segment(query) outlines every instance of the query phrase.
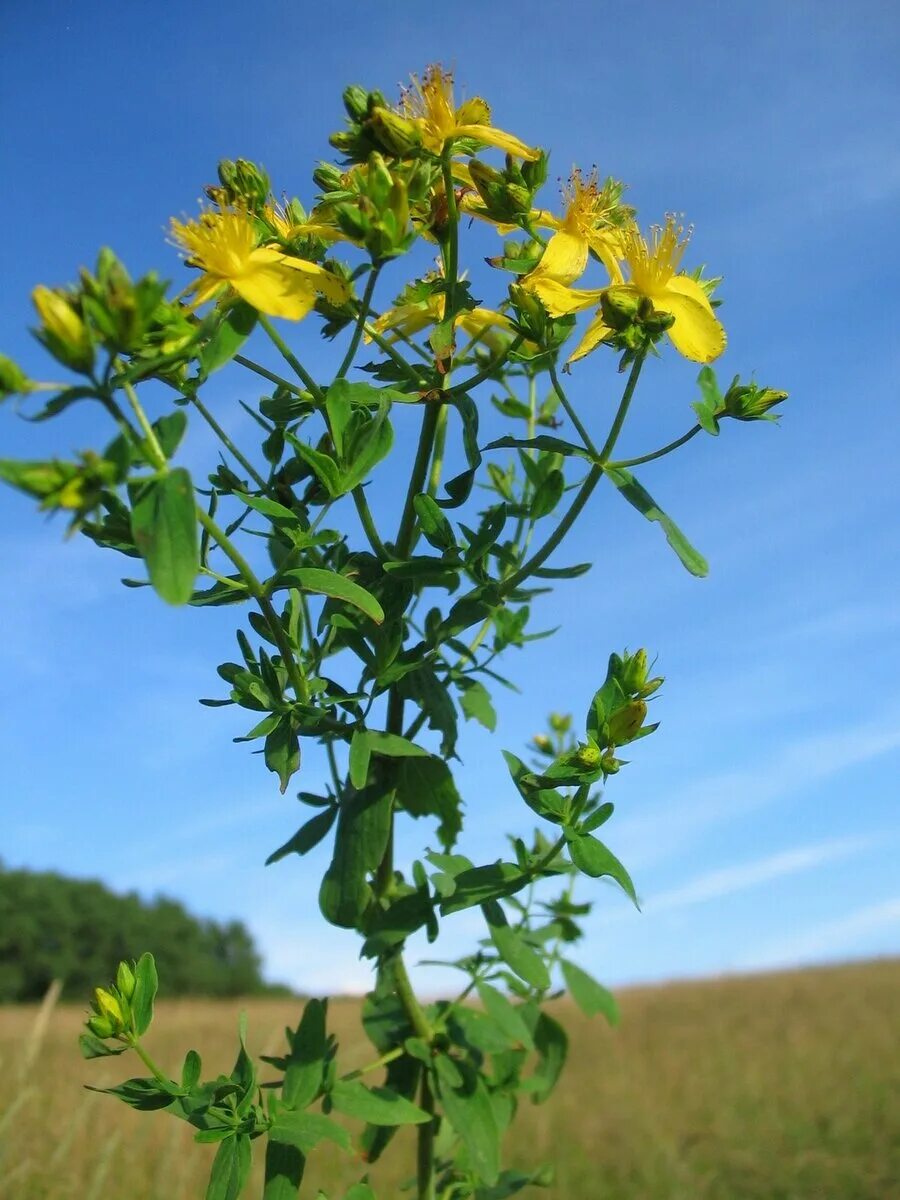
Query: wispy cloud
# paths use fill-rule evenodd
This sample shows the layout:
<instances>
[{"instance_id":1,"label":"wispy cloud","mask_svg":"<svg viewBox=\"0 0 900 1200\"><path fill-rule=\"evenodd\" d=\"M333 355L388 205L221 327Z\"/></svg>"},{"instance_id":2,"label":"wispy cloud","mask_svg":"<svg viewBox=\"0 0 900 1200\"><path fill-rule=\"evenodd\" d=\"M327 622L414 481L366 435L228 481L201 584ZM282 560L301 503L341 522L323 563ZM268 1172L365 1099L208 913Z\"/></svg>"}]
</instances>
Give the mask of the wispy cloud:
<instances>
[{"instance_id":1,"label":"wispy cloud","mask_svg":"<svg viewBox=\"0 0 900 1200\"><path fill-rule=\"evenodd\" d=\"M756 970L804 963L824 957L832 957L855 952L873 952L873 946L859 943L873 935L892 929L900 929L900 896L895 896L851 913L761 944L738 959L733 965L739 969Z\"/></svg>"},{"instance_id":2,"label":"wispy cloud","mask_svg":"<svg viewBox=\"0 0 900 1200\"><path fill-rule=\"evenodd\" d=\"M656 914L708 902L804 871L813 869L860 852L870 847L875 840L872 836L829 840L772 854L747 863L737 864L701 874L678 887L650 896L643 905L645 912Z\"/></svg>"},{"instance_id":3,"label":"wispy cloud","mask_svg":"<svg viewBox=\"0 0 900 1200\"><path fill-rule=\"evenodd\" d=\"M784 798L793 798L804 789L867 762L900 749L900 713L894 713L884 722L836 730L799 739L771 754L764 763L758 758L745 769L714 775L677 789L667 795L665 805L656 805L637 816L622 821L617 832L621 842L627 843L627 861L642 865L663 859L676 852L706 829Z\"/></svg>"}]
</instances>

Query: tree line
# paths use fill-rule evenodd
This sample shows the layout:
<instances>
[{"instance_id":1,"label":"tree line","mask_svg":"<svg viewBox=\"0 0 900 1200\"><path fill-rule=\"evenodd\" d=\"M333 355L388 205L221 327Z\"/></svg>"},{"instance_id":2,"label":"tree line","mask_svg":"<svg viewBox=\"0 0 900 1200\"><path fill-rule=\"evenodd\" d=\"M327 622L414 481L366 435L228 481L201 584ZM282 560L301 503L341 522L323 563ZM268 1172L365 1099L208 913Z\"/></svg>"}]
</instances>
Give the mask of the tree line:
<instances>
[{"instance_id":1,"label":"tree line","mask_svg":"<svg viewBox=\"0 0 900 1200\"><path fill-rule=\"evenodd\" d=\"M135 958L147 950L155 956L162 982L161 996L199 995L221 997L276 991L262 979L260 958L248 929L239 921L218 922L193 916L178 902L161 896L147 902L134 892L118 895L99 882L68 878L56 873L6 869L0 862L0 1003L25 1002L39 999L54 979L62 980L64 998L87 1001L96 983L111 978L120 960Z\"/></svg>"}]
</instances>

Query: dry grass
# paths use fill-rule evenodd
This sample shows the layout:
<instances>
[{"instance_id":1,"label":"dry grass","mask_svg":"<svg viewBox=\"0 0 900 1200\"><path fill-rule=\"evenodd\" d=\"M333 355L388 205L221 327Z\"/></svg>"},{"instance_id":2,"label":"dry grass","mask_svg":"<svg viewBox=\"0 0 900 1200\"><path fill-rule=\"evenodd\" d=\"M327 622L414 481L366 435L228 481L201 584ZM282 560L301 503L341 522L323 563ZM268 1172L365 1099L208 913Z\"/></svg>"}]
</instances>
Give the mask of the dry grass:
<instances>
[{"instance_id":1,"label":"dry grass","mask_svg":"<svg viewBox=\"0 0 900 1200\"><path fill-rule=\"evenodd\" d=\"M531 1192L551 1200L892 1200L900 1195L900 960L768 976L674 985L623 993L623 1026L615 1032L566 1010L573 1050L569 1072L553 1100L542 1109L525 1105L508 1142L508 1155L518 1166L555 1160L558 1184L548 1192ZM7 1091L0 1101L0 1200L201 1200L211 1148L191 1145L189 1129L162 1114L137 1114L110 1098L83 1091L81 1083L115 1083L130 1071L122 1059L82 1063L74 1046L82 1013L49 1004L40 1015L35 1007L0 1010L0 1067ZM174 1071L187 1047L199 1048L210 1071L229 1070L235 1043L235 1004L196 1001L162 1004L148 1048ZM286 1001L253 1001L249 1007L252 1051L267 1052L277 1047L283 1025L296 1019L296 1005ZM355 1001L334 1003L331 1014L349 1066L370 1056L358 1029ZM319 1184L334 1195L360 1175L356 1168L324 1153L309 1165L307 1195ZM372 1177L381 1198L394 1198L411 1162L406 1135Z\"/></svg>"}]
</instances>

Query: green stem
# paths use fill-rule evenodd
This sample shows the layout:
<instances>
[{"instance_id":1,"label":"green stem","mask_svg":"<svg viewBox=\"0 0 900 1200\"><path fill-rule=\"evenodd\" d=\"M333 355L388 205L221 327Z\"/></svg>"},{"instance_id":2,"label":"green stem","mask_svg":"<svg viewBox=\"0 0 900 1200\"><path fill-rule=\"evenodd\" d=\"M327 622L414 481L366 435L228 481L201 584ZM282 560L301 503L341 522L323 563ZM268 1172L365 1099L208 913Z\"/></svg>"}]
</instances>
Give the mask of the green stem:
<instances>
[{"instance_id":1,"label":"green stem","mask_svg":"<svg viewBox=\"0 0 900 1200\"><path fill-rule=\"evenodd\" d=\"M272 383L285 388L304 399L312 399L311 395L274 372L241 355L235 355L233 361Z\"/></svg>"},{"instance_id":2,"label":"green stem","mask_svg":"<svg viewBox=\"0 0 900 1200\"><path fill-rule=\"evenodd\" d=\"M264 494L268 489L268 484L238 448L212 415L196 394L192 394L188 397L193 405L236 460L244 469Z\"/></svg>"},{"instance_id":3,"label":"green stem","mask_svg":"<svg viewBox=\"0 0 900 1200\"><path fill-rule=\"evenodd\" d=\"M483 369L468 379L453 386L452 392L466 393L491 377L519 347L525 339L523 335L518 335Z\"/></svg>"},{"instance_id":4,"label":"green stem","mask_svg":"<svg viewBox=\"0 0 900 1200\"><path fill-rule=\"evenodd\" d=\"M396 993L402 1004L415 1034L430 1044L433 1037L433 1031L424 1010L414 992L401 954L399 952L392 962Z\"/></svg>"},{"instance_id":5,"label":"green stem","mask_svg":"<svg viewBox=\"0 0 900 1200\"><path fill-rule=\"evenodd\" d=\"M540 568L562 541L580 514L603 475L605 467L614 448L622 427L638 381L643 360L643 354L635 359L609 434L596 462L592 465L573 501L557 527L544 543L503 586L504 593L512 591L528 578L534 571Z\"/></svg>"},{"instance_id":6,"label":"green stem","mask_svg":"<svg viewBox=\"0 0 900 1200\"><path fill-rule=\"evenodd\" d=\"M340 1077L342 1081L351 1081L387 1065L406 1054L404 1046L399 1046L387 1052L374 1061L352 1071L345 1073Z\"/></svg>"},{"instance_id":7,"label":"green stem","mask_svg":"<svg viewBox=\"0 0 900 1200\"><path fill-rule=\"evenodd\" d=\"M435 497L440 481L446 442L449 409L447 405L441 405L438 412L437 423L434 440L432 460L428 480L428 495Z\"/></svg>"},{"instance_id":8,"label":"green stem","mask_svg":"<svg viewBox=\"0 0 900 1200\"><path fill-rule=\"evenodd\" d=\"M417 1148L417 1200L435 1200L436 1194L434 1140L435 1136L435 1100L427 1068L423 1073L420 1094L420 1107L431 1116L431 1120L419 1126Z\"/></svg>"},{"instance_id":9,"label":"green stem","mask_svg":"<svg viewBox=\"0 0 900 1200\"><path fill-rule=\"evenodd\" d=\"M438 416L441 406L429 401L425 407L421 430L412 472L396 541L396 554L399 559L405 559L410 553L414 536L416 517L413 498L424 490L430 461L438 426Z\"/></svg>"},{"instance_id":10,"label":"green stem","mask_svg":"<svg viewBox=\"0 0 900 1200\"><path fill-rule=\"evenodd\" d=\"M639 378L644 359L644 353L640 352L634 360L625 389L607 439L599 455L599 465L604 466L609 460L622 428Z\"/></svg>"},{"instance_id":11,"label":"green stem","mask_svg":"<svg viewBox=\"0 0 900 1200\"><path fill-rule=\"evenodd\" d=\"M145 1050L135 1035L130 1041L130 1045L138 1055L144 1064L151 1072L158 1082L170 1086L173 1081L169 1080Z\"/></svg>"},{"instance_id":12,"label":"green stem","mask_svg":"<svg viewBox=\"0 0 900 1200\"><path fill-rule=\"evenodd\" d=\"M359 485L352 490L352 497L356 506L357 512L365 533L376 556L383 560L389 560L391 556L384 545L376 528L362 485Z\"/></svg>"},{"instance_id":13,"label":"green stem","mask_svg":"<svg viewBox=\"0 0 900 1200\"><path fill-rule=\"evenodd\" d=\"M656 460L668 454L688 442L702 430L701 425L695 425L691 430L658 450L639 457L624 460L610 461L607 465L614 468L628 468Z\"/></svg>"},{"instance_id":14,"label":"green stem","mask_svg":"<svg viewBox=\"0 0 900 1200\"><path fill-rule=\"evenodd\" d=\"M586 448L595 459L600 456L589 434L569 400L559 380L555 363L551 361L549 372L553 386L566 412L582 440Z\"/></svg>"},{"instance_id":15,"label":"green stem","mask_svg":"<svg viewBox=\"0 0 900 1200\"><path fill-rule=\"evenodd\" d=\"M324 394L322 390L287 345L267 316L260 312L258 316L259 323L279 351L319 404L324 402Z\"/></svg>"},{"instance_id":16,"label":"green stem","mask_svg":"<svg viewBox=\"0 0 900 1200\"><path fill-rule=\"evenodd\" d=\"M382 268L380 263L371 269L360 305L360 312L348 348L335 377L336 380L344 378L353 362L360 343L369 314L371 302L380 272Z\"/></svg>"},{"instance_id":17,"label":"green stem","mask_svg":"<svg viewBox=\"0 0 900 1200\"><path fill-rule=\"evenodd\" d=\"M452 173L452 143L445 148L441 157L442 171L447 207L449 230L446 244L442 249L444 258L445 276L447 287L447 299L443 319L453 318L456 314L456 293L458 277L459 215L456 200L455 183Z\"/></svg>"},{"instance_id":18,"label":"green stem","mask_svg":"<svg viewBox=\"0 0 900 1200\"><path fill-rule=\"evenodd\" d=\"M197 506L198 520L220 547L244 579L248 590L257 603L277 646L297 697L304 704L309 703L310 697L308 683L286 638L282 624L262 584L240 552L216 523L202 507Z\"/></svg>"},{"instance_id":19,"label":"green stem","mask_svg":"<svg viewBox=\"0 0 900 1200\"><path fill-rule=\"evenodd\" d=\"M144 435L146 442L146 448L155 467L162 471L168 470L168 461L162 449L155 432L140 403L134 389L130 383L126 382L122 385L128 401Z\"/></svg>"},{"instance_id":20,"label":"green stem","mask_svg":"<svg viewBox=\"0 0 900 1200\"><path fill-rule=\"evenodd\" d=\"M365 323L364 330L367 336L404 371L410 381L415 383L419 390L424 391L428 389L427 383L422 380L415 369L371 323Z\"/></svg>"}]
</instances>

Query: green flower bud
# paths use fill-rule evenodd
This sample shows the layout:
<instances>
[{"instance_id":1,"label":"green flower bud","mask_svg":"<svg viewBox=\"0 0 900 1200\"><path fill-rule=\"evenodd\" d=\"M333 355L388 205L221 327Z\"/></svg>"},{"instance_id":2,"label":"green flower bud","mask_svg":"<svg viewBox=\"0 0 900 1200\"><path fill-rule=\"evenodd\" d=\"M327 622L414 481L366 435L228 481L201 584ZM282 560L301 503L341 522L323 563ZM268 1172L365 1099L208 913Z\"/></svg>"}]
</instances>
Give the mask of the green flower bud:
<instances>
[{"instance_id":1,"label":"green flower bud","mask_svg":"<svg viewBox=\"0 0 900 1200\"><path fill-rule=\"evenodd\" d=\"M544 734L535 734L532 740L534 747L540 752L546 754L552 754L553 750L553 746L550 738Z\"/></svg>"},{"instance_id":2,"label":"green flower bud","mask_svg":"<svg viewBox=\"0 0 900 1200\"><path fill-rule=\"evenodd\" d=\"M575 763L579 766L590 770L595 768L600 765L604 757L599 747L594 744L588 743L586 744L580 744L573 757Z\"/></svg>"},{"instance_id":3,"label":"green flower bud","mask_svg":"<svg viewBox=\"0 0 900 1200\"><path fill-rule=\"evenodd\" d=\"M572 722L572 718L570 714L551 713L548 720L551 729L556 733L561 735L567 733L571 727Z\"/></svg>"},{"instance_id":4,"label":"green flower bud","mask_svg":"<svg viewBox=\"0 0 900 1200\"><path fill-rule=\"evenodd\" d=\"M125 1026L125 1020L122 1008L117 997L107 990L99 987L95 989L94 1006L99 1016L106 1019L112 1024L114 1034L121 1032Z\"/></svg>"},{"instance_id":5,"label":"green flower bud","mask_svg":"<svg viewBox=\"0 0 900 1200\"><path fill-rule=\"evenodd\" d=\"M120 993L126 1000L130 1001L133 997L136 983L135 975L129 964L123 960L118 967L116 979L116 985Z\"/></svg>"},{"instance_id":6,"label":"green flower bud","mask_svg":"<svg viewBox=\"0 0 900 1200\"><path fill-rule=\"evenodd\" d=\"M642 700L633 700L612 714L608 721L608 735L610 742L614 745L621 745L633 739L642 726L647 714L647 704Z\"/></svg>"},{"instance_id":7,"label":"green flower bud","mask_svg":"<svg viewBox=\"0 0 900 1200\"><path fill-rule=\"evenodd\" d=\"M107 1016L95 1016L88 1019L86 1023L88 1029L96 1036L102 1039L110 1038L114 1035L116 1031L112 1021Z\"/></svg>"},{"instance_id":8,"label":"green flower bud","mask_svg":"<svg viewBox=\"0 0 900 1200\"><path fill-rule=\"evenodd\" d=\"M630 289L613 285L602 293L600 304L604 322L613 330L620 331L626 328L639 318L641 305L643 298L638 296Z\"/></svg>"},{"instance_id":9,"label":"green flower bud","mask_svg":"<svg viewBox=\"0 0 900 1200\"><path fill-rule=\"evenodd\" d=\"M368 158L367 185L367 192L377 209L385 209L393 185L394 179L382 155L374 151Z\"/></svg>"},{"instance_id":10,"label":"green flower bud","mask_svg":"<svg viewBox=\"0 0 900 1200\"><path fill-rule=\"evenodd\" d=\"M13 395L25 395L34 390L34 385L14 361L3 355L0 355L0 401L4 400Z\"/></svg>"},{"instance_id":11,"label":"green flower bud","mask_svg":"<svg viewBox=\"0 0 900 1200\"><path fill-rule=\"evenodd\" d=\"M352 121L360 122L366 117L369 107L369 94L367 90L358 85L350 85L343 91L342 98L346 110Z\"/></svg>"},{"instance_id":12,"label":"green flower bud","mask_svg":"<svg viewBox=\"0 0 900 1200\"><path fill-rule=\"evenodd\" d=\"M322 161L313 172L313 179L317 186L321 188L323 192L342 191L344 187L343 174L336 165Z\"/></svg>"},{"instance_id":13,"label":"green flower bud","mask_svg":"<svg viewBox=\"0 0 900 1200\"><path fill-rule=\"evenodd\" d=\"M94 361L94 351L90 333L70 298L64 293L39 285L32 291L32 299L43 324L38 335L50 351L59 361L77 371L90 371Z\"/></svg>"},{"instance_id":14,"label":"green flower bud","mask_svg":"<svg viewBox=\"0 0 900 1200\"><path fill-rule=\"evenodd\" d=\"M375 106L368 117L367 125L373 137L384 150L397 157L407 157L421 145L421 134L414 122L386 107Z\"/></svg>"},{"instance_id":15,"label":"green flower bud","mask_svg":"<svg viewBox=\"0 0 900 1200\"><path fill-rule=\"evenodd\" d=\"M777 419L776 415L766 416L771 408L787 399L788 393L767 388L761 388L754 383L742 385L736 379L724 396L724 413L738 420L749 421L765 419L770 420Z\"/></svg>"}]
</instances>

